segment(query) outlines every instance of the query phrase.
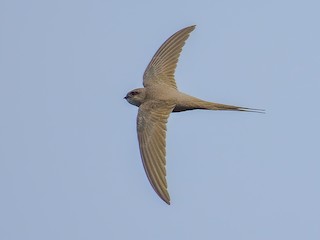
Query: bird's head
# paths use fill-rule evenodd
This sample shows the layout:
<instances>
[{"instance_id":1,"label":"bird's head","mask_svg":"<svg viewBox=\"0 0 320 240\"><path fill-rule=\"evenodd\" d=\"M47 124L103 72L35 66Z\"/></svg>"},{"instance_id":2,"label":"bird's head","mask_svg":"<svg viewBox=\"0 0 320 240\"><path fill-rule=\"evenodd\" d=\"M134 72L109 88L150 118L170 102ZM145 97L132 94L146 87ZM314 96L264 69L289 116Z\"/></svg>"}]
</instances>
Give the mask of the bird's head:
<instances>
[{"instance_id":1,"label":"bird's head","mask_svg":"<svg viewBox=\"0 0 320 240\"><path fill-rule=\"evenodd\" d=\"M127 95L123 98L125 99L131 104L136 106L139 107L143 102L145 98L145 89L143 88L137 88L139 89L135 89L127 93Z\"/></svg>"}]
</instances>

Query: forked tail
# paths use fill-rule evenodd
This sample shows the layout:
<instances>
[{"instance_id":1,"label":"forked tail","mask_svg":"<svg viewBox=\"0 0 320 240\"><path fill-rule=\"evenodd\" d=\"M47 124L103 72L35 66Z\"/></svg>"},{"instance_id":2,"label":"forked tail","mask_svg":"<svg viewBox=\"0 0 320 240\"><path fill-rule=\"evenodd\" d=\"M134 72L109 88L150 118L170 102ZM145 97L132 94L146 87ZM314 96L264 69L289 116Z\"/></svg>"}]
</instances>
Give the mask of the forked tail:
<instances>
[{"instance_id":1,"label":"forked tail","mask_svg":"<svg viewBox=\"0 0 320 240\"><path fill-rule=\"evenodd\" d=\"M221 110L238 111L252 112L261 113L265 113L265 110L261 109L259 109L243 107L236 106L223 104L215 103L204 101L201 103L201 107L202 109L213 110Z\"/></svg>"},{"instance_id":2,"label":"forked tail","mask_svg":"<svg viewBox=\"0 0 320 240\"><path fill-rule=\"evenodd\" d=\"M216 103L202 100L183 93L179 93L180 95L178 99L177 103L173 111L174 112L178 112L197 109L212 110L222 110L237 111L254 112L261 113L265 113L265 110L261 109L249 108L223 104Z\"/></svg>"}]
</instances>

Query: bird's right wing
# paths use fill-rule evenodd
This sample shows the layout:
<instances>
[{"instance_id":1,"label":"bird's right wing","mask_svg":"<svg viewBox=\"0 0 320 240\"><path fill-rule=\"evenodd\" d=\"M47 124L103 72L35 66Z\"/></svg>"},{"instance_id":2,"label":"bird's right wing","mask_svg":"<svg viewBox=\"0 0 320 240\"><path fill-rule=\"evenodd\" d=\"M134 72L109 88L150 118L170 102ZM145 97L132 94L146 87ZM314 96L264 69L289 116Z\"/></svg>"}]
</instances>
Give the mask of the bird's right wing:
<instances>
[{"instance_id":1,"label":"bird's right wing","mask_svg":"<svg viewBox=\"0 0 320 240\"><path fill-rule=\"evenodd\" d=\"M179 57L186 40L188 39L189 35L195 28L195 26L189 26L179 31L172 35L169 39L165 41L155 54L146 69L144 73L143 79L143 83L144 87L147 87L154 84L165 84L175 89L177 89L176 83L174 77L174 75L178 60Z\"/></svg>"},{"instance_id":2,"label":"bird's right wing","mask_svg":"<svg viewBox=\"0 0 320 240\"><path fill-rule=\"evenodd\" d=\"M160 198L170 205L170 197L167 190L166 173L166 126L167 120L175 105L173 104L168 104L161 102L149 101L140 105L137 120L137 128L140 151L143 164L146 174L153 188Z\"/></svg>"}]
</instances>

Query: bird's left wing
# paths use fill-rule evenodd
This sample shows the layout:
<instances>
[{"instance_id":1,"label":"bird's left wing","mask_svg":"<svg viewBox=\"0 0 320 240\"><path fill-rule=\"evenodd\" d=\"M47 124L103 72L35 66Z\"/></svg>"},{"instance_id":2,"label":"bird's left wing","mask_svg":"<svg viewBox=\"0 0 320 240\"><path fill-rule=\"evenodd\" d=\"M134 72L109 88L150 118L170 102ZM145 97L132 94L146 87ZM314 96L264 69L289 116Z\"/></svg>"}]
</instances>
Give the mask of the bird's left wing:
<instances>
[{"instance_id":1,"label":"bird's left wing","mask_svg":"<svg viewBox=\"0 0 320 240\"><path fill-rule=\"evenodd\" d=\"M152 101L148 101L140 105L137 120L137 128L140 151L143 164L146 174L153 188L160 198L170 205L170 197L167 190L166 173L166 126L167 120L175 105L173 104L167 104L163 102Z\"/></svg>"},{"instance_id":2,"label":"bird's left wing","mask_svg":"<svg viewBox=\"0 0 320 240\"><path fill-rule=\"evenodd\" d=\"M144 73L143 80L143 86L147 87L154 84L164 84L175 89L177 89L176 83L174 77L174 75L178 60L179 57L186 40L188 39L189 35L195 28L195 26L189 26L179 31L174 34L162 44L162 45L157 51L150 62L146 69Z\"/></svg>"}]
</instances>

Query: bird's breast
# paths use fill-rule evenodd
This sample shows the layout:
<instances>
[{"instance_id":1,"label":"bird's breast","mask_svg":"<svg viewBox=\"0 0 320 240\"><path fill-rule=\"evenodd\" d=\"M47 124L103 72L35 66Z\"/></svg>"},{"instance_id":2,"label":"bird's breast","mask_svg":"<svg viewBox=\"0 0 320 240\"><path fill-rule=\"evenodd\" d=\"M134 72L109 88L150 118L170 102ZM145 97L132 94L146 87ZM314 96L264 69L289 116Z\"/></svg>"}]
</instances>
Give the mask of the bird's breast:
<instances>
[{"instance_id":1,"label":"bird's breast","mask_svg":"<svg viewBox=\"0 0 320 240\"><path fill-rule=\"evenodd\" d=\"M165 101L175 103L178 95L179 95L179 92L175 89L165 86L165 87L160 85L159 86L155 86L151 88L148 88L146 92L146 99L149 100Z\"/></svg>"}]
</instances>

